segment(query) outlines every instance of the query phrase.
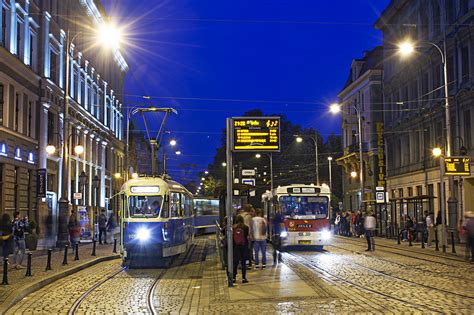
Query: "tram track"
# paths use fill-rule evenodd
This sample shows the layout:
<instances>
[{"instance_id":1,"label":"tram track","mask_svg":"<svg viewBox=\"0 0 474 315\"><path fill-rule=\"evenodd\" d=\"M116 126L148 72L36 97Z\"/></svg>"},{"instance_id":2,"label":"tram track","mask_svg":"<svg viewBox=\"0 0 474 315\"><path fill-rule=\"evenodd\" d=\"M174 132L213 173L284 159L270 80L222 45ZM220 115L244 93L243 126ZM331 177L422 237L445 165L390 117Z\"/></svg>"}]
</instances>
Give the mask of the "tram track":
<instances>
[{"instance_id":1,"label":"tram track","mask_svg":"<svg viewBox=\"0 0 474 315\"><path fill-rule=\"evenodd\" d=\"M397 262L387 259L385 259L381 257L370 255L355 250L349 249L332 244L328 246L335 248L346 251L366 257L367 257L388 263L396 265L401 267L406 268L414 269L427 274L432 274L434 273L440 276L444 276L444 272L439 271L435 270L429 270L410 265ZM466 277L459 276L453 275L449 275L449 278L453 278L461 280L466 280ZM401 255L400 256L406 257L410 257L412 256L407 256ZM396 254L398 253L394 253L392 254Z\"/></svg>"},{"instance_id":2,"label":"tram track","mask_svg":"<svg viewBox=\"0 0 474 315\"><path fill-rule=\"evenodd\" d=\"M428 310L436 313L440 313L438 309L432 307L431 305L416 303L408 299L401 298L389 293L382 292L378 289L370 288L369 286L360 284L336 273L323 268L316 262L303 256L293 253L285 253L288 255L298 263L307 268L315 269L324 276L332 278L364 291L372 293L383 297L389 299L406 304L411 305L414 307L424 310ZM454 293L454 292L436 288L430 286L424 285L384 273L364 266L360 264L354 263L358 266L361 267L370 273L376 274L381 277L385 278L390 281L396 280L411 286L419 286L425 289L437 291L445 295L447 294L455 296L462 299L468 299L474 302L474 297L462 294ZM335 282L329 278L328 281Z\"/></svg>"},{"instance_id":3,"label":"tram track","mask_svg":"<svg viewBox=\"0 0 474 315\"><path fill-rule=\"evenodd\" d=\"M384 250L387 252L398 255L432 263L443 265L450 267L455 268L459 267L459 265L449 264L444 262L423 258L410 255L406 255L405 253L399 253L400 249L395 247L377 243L374 244L378 248L382 247L383 248L387 248L395 251ZM423 255L431 257L440 258L447 260L454 261L460 264L464 264L468 265L469 263L465 261L447 256L441 256L433 254L414 251L403 248L404 252L408 252L419 255ZM361 246L366 246L359 241L348 238L338 238L340 239L351 242L354 244L357 244Z\"/></svg>"}]
</instances>

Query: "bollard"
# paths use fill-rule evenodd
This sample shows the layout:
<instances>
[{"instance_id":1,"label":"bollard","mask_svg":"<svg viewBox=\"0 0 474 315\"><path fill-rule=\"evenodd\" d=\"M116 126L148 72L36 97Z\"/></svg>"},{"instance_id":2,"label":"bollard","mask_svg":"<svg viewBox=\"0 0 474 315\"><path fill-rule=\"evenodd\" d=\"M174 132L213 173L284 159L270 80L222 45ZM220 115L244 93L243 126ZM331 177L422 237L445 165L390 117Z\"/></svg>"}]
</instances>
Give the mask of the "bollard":
<instances>
[{"instance_id":1,"label":"bollard","mask_svg":"<svg viewBox=\"0 0 474 315\"><path fill-rule=\"evenodd\" d=\"M94 238L93 243L93 247L92 251L91 256L96 256L96 241Z\"/></svg>"},{"instance_id":2,"label":"bollard","mask_svg":"<svg viewBox=\"0 0 474 315\"><path fill-rule=\"evenodd\" d=\"M48 249L47 256L47 265L45 271L52 270L51 265L51 259L52 249Z\"/></svg>"},{"instance_id":3,"label":"bollard","mask_svg":"<svg viewBox=\"0 0 474 315\"><path fill-rule=\"evenodd\" d=\"M79 254L78 249L79 251L79 245L77 241L74 246L75 246L75 255L74 259L75 261L79 260Z\"/></svg>"},{"instance_id":4,"label":"bollard","mask_svg":"<svg viewBox=\"0 0 474 315\"><path fill-rule=\"evenodd\" d=\"M8 258L4 258L3 262L3 278L2 285L8 285Z\"/></svg>"},{"instance_id":5,"label":"bollard","mask_svg":"<svg viewBox=\"0 0 474 315\"><path fill-rule=\"evenodd\" d=\"M27 254L27 265L26 272L25 276L27 277L31 277L32 275L31 268L32 258L32 254L33 253L29 252Z\"/></svg>"},{"instance_id":6,"label":"bollard","mask_svg":"<svg viewBox=\"0 0 474 315\"><path fill-rule=\"evenodd\" d=\"M438 234L438 229L435 229L435 251L439 251L439 247Z\"/></svg>"},{"instance_id":7,"label":"bollard","mask_svg":"<svg viewBox=\"0 0 474 315\"><path fill-rule=\"evenodd\" d=\"M68 245L65 245L64 250L64 256L63 260L62 265L67 265L68 263L67 259L68 251Z\"/></svg>"},{"instance_id":8,"label":"bollard","mask_svg":"<svg viewBox=\"0 0 474 315\"><path fill-rule=\"evenodd\" d=\"M401 239L400 234L402 233L399 233L397 239L397 244L400 245L401 243Z\"/></svg>"},{"instance_id":9,"label":"bollard","mask_svg":"<svg viewBox=\"0 0 474 315\"><path fill-rule=\"evenodd\" d=\"M456 254L455 245L454 231L451 231L452 247L452 253L455 254Z\"/></svg>"},{"instance_id":10,"label":"bollard","mask_svg":"<svg viewBox=\"0 0 474 315\"><path fill-rule=\"evenodd\" d=\"M114 239L114 242L113 253L117 253L117 239Z\"/></svg>"},{"instance_id":11,"label":"bollard","mask_svg":"<svg viewBox=\"0 0 474 315\"><path fill-rule=\"evenodd\" d=\"M420 231L421 239L421 247L424 249L425 248L424 235L423 231Z\"/></svg>"},{"instance_id":12,"label":"bollard","mask_svg":"<svg viewBox=\"0 0 474 315\"><path fill-rule=\"evenodd\" d=\"M408 233L409 245L411 248L412 244L413 235L411 231L406 232Z\"/></svg>"}]
</instances>

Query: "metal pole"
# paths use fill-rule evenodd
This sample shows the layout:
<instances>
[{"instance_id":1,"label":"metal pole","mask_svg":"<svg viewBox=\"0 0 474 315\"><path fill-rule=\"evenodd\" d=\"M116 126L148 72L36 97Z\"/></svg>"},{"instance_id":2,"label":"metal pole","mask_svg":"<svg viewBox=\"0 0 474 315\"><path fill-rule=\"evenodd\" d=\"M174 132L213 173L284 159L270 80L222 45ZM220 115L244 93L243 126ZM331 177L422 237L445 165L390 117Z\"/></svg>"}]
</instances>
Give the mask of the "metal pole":
<instances>
[{"instance_id":1,"label":"metal pole","mask_svg":"<svg viewBox=\"0 0 474 315\"><path fill-rule=\"evenodd\" d=\"M271 183L270 188L273 194L274 183L273 182L273 158L272 153L269 154L270 162L270 171Z\"/></svg>"},{"instance_id":2,"label":"metal pole","mask_svg":"<svg viewBox=\"0 0 474 315\"><path fill-rule=\"evenodd\" d=\"M318 150L318 136L316 132L314 140L315 148L315 155L316 173L316 185L318 186L320 185L319 178L319 167Z\"/></svg>"},{"instance_id":3,"label":"metal pole","mask_svg":"<svg viewBox=\"0 0 474 315\"><path fill-rule=\"evenodd\" d=\"M359 150L359 156L360 168L359 166L360 173L359 178L360 176L360 208L363 209L364 207L364 202L363 204L364 198L364 182L363 157L362 136L361 115L359 109L355 107L358 119L358 130Z\"/></svg>"},{"instance_id":4,"label":"metal pole","mask_svg":"<svg viewBox=\"0 0 474 315\"><path fill-rule=\"evenodd\" d=\"M69 107L70 63L70 49L71 43L68 29L67 35L66 56L66 65L64 99L63 122L63 145L61 183L62 188L61 197L59 201L58 231L56 247L64 247L68 242L67 218L69 210L68 190L68 180L67 178L69 170L69 159L68 152L69 138L68 134L69 130Z\"/></svg>"},{"instance_id":5,"label":"metal pole","mask_svg":"<svg viewBox=\"0 0 474 315\"><path fill-rule=\"evenodd\" d=\"M446 242L445 244L446 236L446 213L445 208L446 204L445 199L444 175L445 171L445 167L444 156L440 156L440 191L441 207L440 207L442 223L441 229L442 233L441 237L442 249L443 253L447 252L446 251Z\"/></svg>"},{"instance_id":6,"label":"metal pole","mask_svg":"<svg viewBox=\"0 0 474 315\"><path fill-rule=\"evenodd\" d=\"M129 123L131 110L129 110L128 112L127 110L126 127L126 139L125 158L125 167L126 169L125 180L126 182L129 178L130 173L129 160Z\"/></svg>"},{"instance_id":7,"label":"metal pole","mask_svg":"<svg viewBox=\"0 0 474 315\"><path fill-rule=\"evenodd\" d=\"M232 176L233 166L232 149L231 151L232 139L232 119L227 117L226 136L226 161L227 165L226 172L226 180L227 184L226 189L226 207L227 225L226 229L227 245L227 264L228 286L231 287L233 286L233 238L232 227L233 223L232 212L233 180Z\"/></svg>"},{"instance_id":8,"label":"metal pole","mask_svg":"<svg viewBox=\"0 0 474 315\"><path fill-rule=\"evenodd\" d=\"M167 157L166 154L166 145L163 145L163 174L166 174L167 173L166 170Z\"/></svg>"},{"instance_id":9,"label":"metal pole","mask_svg":"<svg viewBox=\"0 0 474 315\"><path fill-rule=\"evenodd\" d=\"M330 157L329 159L328 157L329 165L329 183L331 194L332 192L332 169L331 165L332 161L332 157Z\"/></svg>"}]
</instances>

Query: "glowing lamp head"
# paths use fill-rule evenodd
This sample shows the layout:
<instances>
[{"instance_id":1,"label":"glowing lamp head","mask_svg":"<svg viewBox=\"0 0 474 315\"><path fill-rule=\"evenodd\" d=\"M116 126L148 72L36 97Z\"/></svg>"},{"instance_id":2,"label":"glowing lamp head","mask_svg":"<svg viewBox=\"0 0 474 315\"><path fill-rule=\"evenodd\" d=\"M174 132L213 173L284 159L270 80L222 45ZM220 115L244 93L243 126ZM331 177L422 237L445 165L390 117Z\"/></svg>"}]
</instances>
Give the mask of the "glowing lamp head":
<instances>
[{"instance_id":1,"label":"glowing lamp head","mask_svg":"<svg viewBox=\"0 0 474 315\"><path fill-rule=\"evenodd\" d=\"M255 157L257 158L261 158L261 154L256 154Z\"/></svg>"},{"instance_id":2,"label":"glowing lamp head","mask_svg":"<svg viewBox=\"0 0 474 315\"><path fill-rule=\"evenodd\" d=\"M76 155L80 155L84 153L84 147L81 145L77 145L76 147L75 145L74 151Z\"/></svg>"},{"instance_id":3,"label":"glowing lamp head","mask_svg":"<svg viewBox=\"0 0 474 315\"><path fill-rule=\"evenodd\" d=\"M296 142L300 143L303 142L303 138L298 136L297 138L296 136Z\"/></svg>"},{"instance_id":4,"label":"glowing lamp head","mask_svg":"<svg viewBox=\"0 0 474 315\"><path fill-rule=\"evenodd\" d=\"M334 159L330 156L326 159L328 159L328 161L332 161Z\"/></svg>"},{"instance_id":5,"label":"glowing lamp head","mask_svg":"<svg viewBox=\"0 0 474 315\"><path fill-rule=\"evenodd\" d=\"M172 146L175 146L177 143L177 141L173 139L174 140L172 140L168 143Z\"/></svg>"},{"instance_id":6,"label":"glowing lamp head","mask_svg":"<svg viewBox=\"0 0 474 315\"><path fill-rule=\"evenodd\" d=\"M357 172L356 171L352 171L350 175L351 175L352 179L353 178L357 177Z\"/></svg>"},{"instance_id":7,"label":"glowing lamp head","mask_svg":"<svg viewBox=\"0 0 474 315\"><path fill-rule=\"evenodd\" d=\"M433 148L432 152L434 157L438 157L442 155L442 149L438 147L434 148Z\"/></svg>"},{"instance_id":8,"label":"glowing lamp head","mask_svg":"<svg viewBox=\"0 0 474 315\"><path fill-rule=\"evenodd\" d=\"M207 175L208 173L209 175L209 171L206 170L204 173Z\"/></svg>"},{"instance_id":9,"label":"glowing lamp head","mask_svg":"<svg viewBox=\"0 0 474 315\"><path fill-rule=\"evenodd\" d=\"M114 174L114 177L117 179L121 178L121 174L117 172L117 173Z\"/></svg>"},{"instance_id":10,"label":"glowing lamp head","mask_svg":"<svg viewBox=\"0 0 474 315\"><path fill-rule=\"evenodd\" d=\"M176 155L181 155L183 153L180 151L176 151Z\"/></svg>"},{"instance_id":11,"label":"glowing lamp head","mask_svg":"<svg viewBox=\"0 0 474 315\"><path fill-rule=\"evenodd\" d=\"M329 110L332 114L338 114L341 110L341 106L339 104L335 103L334 103L330 105Z\"/></svg>"},{"instance_id":12,"label":"glowing lamp head","mask_svg":"<svg viewBox=\"0 0 474 315\"><path fill-rule=\"evenodd\" d=\"M47 154L51 155L55 153L56 151L56 150L55 146L51 145L47 145L49 146L46 146L46 150Z\"/></svg>"},{"instance_id":13,"label":"glowing lamp head","mask_svg":"<svg viewBox=\"0 0 474 315\"><path fill-rule=\"evenodd\" d=\"M97 39L99 43L100 44L105 47L113 49L117 49L120 47L121 39L121 33L119 28L114 25L103 23L105 24L102 24L98 32L98 37Z\"/></svg>"},{"instance_id":14,"label":"glowing lamp head","mask_svg":"<svg viewBox=\"0 0 474 315\"><path fill-rule=\"evenodd\" d=\"M414 46L410 41L407 41L403 42L398 45L399 51L402 56L407 56L411 55L414 51Z\"/></svg>"},{"instance_id":15,"label":"glowing lamp head","mask_svg":"<svg viewBox=\"0 0 474 315\"><path fill-rule=\"evenodd\" d=\"M224 161L222 164L223 167L226 167L227 165L226 161L225 163Z\"/></svg>"},{"instance_id":16,"label":"glowing lamp head","mask_svg":"<svg viewBox=\"0 0 474 315\"><path fill-rule=\"evenodd\" d=\"M136 238L140 241L146 241L150 238L150 234L151 234L149 229L143 228L139 228L136 233Z\"/></svg>"},{"instance_id":17,"label":"glowing lamp head","mask_svg":"<svg viewBox=\"0 0 474 315\"><path fill-rule=\"evenodd\" d=\"M133 179L137 179L139 177L138 173L133 173L132 176Z\"/></svg>"}]
</instances>

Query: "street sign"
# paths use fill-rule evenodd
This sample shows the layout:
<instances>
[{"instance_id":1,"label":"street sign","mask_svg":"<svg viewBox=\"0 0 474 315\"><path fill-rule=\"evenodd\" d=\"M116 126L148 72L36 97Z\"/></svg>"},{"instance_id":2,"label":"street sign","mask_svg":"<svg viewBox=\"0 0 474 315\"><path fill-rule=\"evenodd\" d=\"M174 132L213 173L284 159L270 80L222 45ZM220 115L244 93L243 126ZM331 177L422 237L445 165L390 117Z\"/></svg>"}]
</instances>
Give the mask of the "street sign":
<instances>
[{"instance_id":1,"label":"street sign","mask_svg":"<svg viewBox=\"0 0 474 315\"><path fill-rule=\"evenodd\" d=\"M377 186L376 189L376 191L384 191L385 188L382 186Z\"/></svg>"},{"instance_id":2,"label":"street sign","mask_svg":"<svg viewBox=\"0 0 474 315\"><path fill-rule=\"evenodd\" d=\"M242 176L255 176L256 172L255 169L243 169L242 172Z\"/></svg>"},{"instance_id":3,"label":"street sign","mask_svg":"<svg viewBox=\"0 0 474 315\"><path fill-rule=\"evenodd\" d=\"M82 193L78 192L77 192L73 194L73 198L74 200L78 200L82 199Z\"/></svg>"},{"instance_id":4,"label":"street sign","mask_svg":"<svg viewBox=\"0 0 474 315\"><path fill-rule=\"evenodd\" d=\"M446 175L455 176L468 176L471 174L470 169L470 157L468 156L459 156L455 157L446 157L444 158L445 164L445 173Z\"/></svg>"},{"instance_id":5,"label":"street sign","mask_svg":"<svg viewBox=\"0 0 474 315\"><path fill-rule=\"evenodd\" d=\"M232 118L233 140L232 147L232 151L236 152L255 151L259 151L280 152L280 117L239 117L237 118Z\"/></svg>"},{"instance_id":6,"label":"street sign","mask_svg":"<svg viewBox=\"0 0 474 315\"><path fill-rule=\"evenodd\" d=\"M37 196L40 198L44 198L46 197L47 183L47 177L46 179L47 170L45 169L38 169L37 174Z\"/></svg>"},{"instance_id":7,"label":"street sign","mask_svg":"<svg viewBox=\"0 0 474 315\"><path fill-rule=\"evenodd\" d=\"M377 191L376 194L376 203L384 203L385 201L385 192L381 191Z\"/></svg>"},{"instance_id":8,"label":"street sign","mask_svg":"<svg viewBox=\"0 0 474 315\"><path fill-rule=\"evenodd\" d=\"M251 185L251 186L255 186L255 179L253 178L244 178L246 179L242 179L242 184Z\"/></svg>"}]
</instances>

